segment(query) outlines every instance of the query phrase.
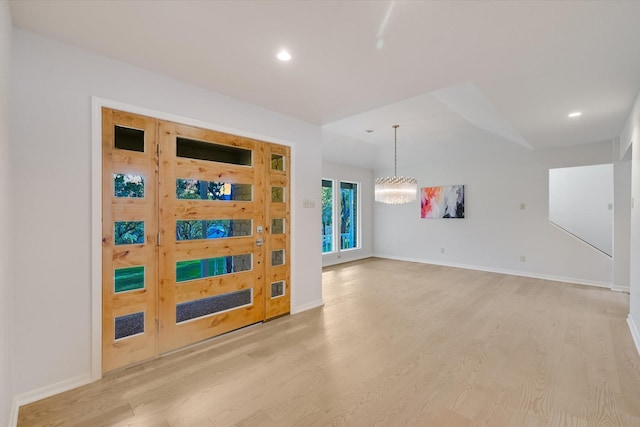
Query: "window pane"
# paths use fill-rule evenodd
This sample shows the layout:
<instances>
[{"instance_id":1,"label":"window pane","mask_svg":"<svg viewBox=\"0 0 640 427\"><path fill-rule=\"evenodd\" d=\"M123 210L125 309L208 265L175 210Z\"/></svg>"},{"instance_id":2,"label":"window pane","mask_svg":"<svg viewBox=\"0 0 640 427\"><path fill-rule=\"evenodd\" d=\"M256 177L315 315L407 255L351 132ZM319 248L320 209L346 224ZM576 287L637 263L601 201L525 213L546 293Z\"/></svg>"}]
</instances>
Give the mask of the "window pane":
<instances>
[{"instance_id":1,"label":"window pane","mask_svg":"<svg viewBox=\"0 0 640 427\"><path fill-rule=\"evenodd\" d=\"M284 250L280 249L282 250L275 250L271 252L271 266L279 266L284 265L285 261L284 256Z\"/></svg>"},{"instance_id":2,"label":"window pane","mask_svg":"<svg viewBox=\"0 0 640 427\"><path fill-rule=\"evenodd\" d=\"M285 285L284 281L279 281L277 282L271 283L271 288L270 297L273 299L284 295L285 291Z\"/></svg>"},{"instance_id":3,"label":"window pane","mask_svg":"<svg viewBox=\"0 0 640 427\"><path fill-rule=\"evenodd\" d=\"M252 166L252 151L247 149L216 144L178 137L176 140L176 153L178 157L191 158L200 160L213 161L231 164Z\"/></svg>"},{"instance_id":4,"label":"window pane","mask_svg":"<svg viewBox=\"0 0 640 427\"><path fill-rule=\"evenodd\" d=\"M115 318L115 326L114 330L115 334L115 340L142 333L144 332L144 312L139 312L137 313L131 314L118 317Z\"/></svg>"},{"instance_id":5,"label":"window pane","mask_svg":"<svg viewBox=\"0 0 640 427\"><path fill-rule=\"evenodd\" d=\"M144 198L144 177L140 175L121 174L115 173L113 174L114 180L114 196L117 197Z\"/></svg>"},{"instance_id":6,"label":"window pane","mask_svg":"<svg viewBox=\"0 0 640 427\"><path fill-rule=\"evenodd\" d=\"M252 236L252 220L248 219L235 220L225 219L218 219L214 220L176 220L176 241L188 240L211 239L248 236Z\"/></svg>"},{"instance_id":7,"label":"window pane","mask_svg":"<svg viewBox=\"0 0 640 427\"><path fill-rule=\"evenodd\" d=\"M271 187L271 201L275 203L284 203L284 188L282 187Z\"/></svg>"},{"instance_id":8,"label":"window pane","mask_svg":"<svg viewBox=\"0 0 640 427\"><path fill-rule=\"evenodd\" d=\"M114 281L115 293L124 292L144 288L144 266L137 266L128 268L116 269L114 273Z\"/></svg>"},{"instance_id":9,"label":"window pane","mask_svg":"<svg viewBox=\"0 0 640 427\"><path fill-rule=\"evenodd\" d=\"M284 156L276 154L272 154L271 157L271 169L273 170L284 171L284 160L285 160Z\"/></svg>"},{"instance_id":10,"label":"window pane","mask_svg":"<svg viewBox=\"0 0 640 427\"><path fill-rule=\"evenodd\" d=\"M244 254L214 258L183 261L176 263L176 282L182 282L190 280L195 280L208 277L228 274L251 270L252 268L252 254Z\"/></svg>"},{"instance_id":11,"label":"window pane","mask_svg":"<svg viewBox=\"0 0 640 427\"><path fill-rule=\"evenodd\" d=\"M114 229L114 245L137 244L142 244L145 242L144 229L144 221L126 221L122 222L115 222Z\"/></svg>"},{"instance_id":12,"label":"window pane","mask_svg":"<svg viewBox=\"0 0 640 427\"><path fill-rule=\"evenodd\" d=\"M252 289L245 289L243 290L182 303L176 305L176 323L180 323L193 319L252 304Z\"/></svg>"},{"instance_id":13,"label":"window pane","mask_svg":"<svg viewBox=\"0 0 640 427\"><path fill-rule=\"evenodd\" d=\"M271 220L271 234L284 234L284 219L282 218L275 218Z\"/></svg>"},{"instance_id":14,"label":"window pane","mask_svg":"<svg viewBox=\"0 0 640 427\"><path fill-rule=\"evenodd\" d=\"M357 184L352 183L340 182L340 205L340 229L341 249L348 249L358 247L357 236L357 205Z\"/></svg>"},{"instance_id":15,"label":"window pane","mask_svg":"<svg viewBox=\"0 0 640 427\"><path fill-rule=\"evenodd\" d=\"M251 201L253 186L250 184L235 184L219 182L214 182L191 179L176 179L176 199L208 200L237 201Z\"/></svg>"},{"instance_id":16,"label":"window pane","mask_svg":"<svg viewBox=\"0 0 640 427\"><path fill-rule=\"evenodd\" d=\"M329 180L322 180L322 253L331 252L334 250L333 241L333 181Z\"/></svg>"},{"instance_id":17,"label":"window pane","mask_svg":"<svg viewBox=\"0 0 640 427\"><path fill-rule=\"evenodd\" d=\"M119 126L115 126L114 131L114 144L116 149L120 149L140 152L144 152L144 130L132 129Z\"/></svg>"}]
</instances>

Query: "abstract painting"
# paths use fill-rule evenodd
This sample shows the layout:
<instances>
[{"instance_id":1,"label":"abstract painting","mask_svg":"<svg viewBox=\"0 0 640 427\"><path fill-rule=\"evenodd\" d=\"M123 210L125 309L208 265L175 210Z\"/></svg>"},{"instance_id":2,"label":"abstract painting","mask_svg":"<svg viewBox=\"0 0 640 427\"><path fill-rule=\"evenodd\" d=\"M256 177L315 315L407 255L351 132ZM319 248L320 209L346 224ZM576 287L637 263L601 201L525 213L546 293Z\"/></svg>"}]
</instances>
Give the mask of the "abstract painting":
<instances>
[{"instance_id":1,"label":"abstract painting","mask_svg":"<svg viewBox=\"0 0 640 427\"><path fill-rule=\"evenodd\" d=\"M464 185L453 185L451 186L429 187L421 189L421 218L429 218L433 219L448 218L465 218L464 195Z\"/></svg>"}]
</instances>

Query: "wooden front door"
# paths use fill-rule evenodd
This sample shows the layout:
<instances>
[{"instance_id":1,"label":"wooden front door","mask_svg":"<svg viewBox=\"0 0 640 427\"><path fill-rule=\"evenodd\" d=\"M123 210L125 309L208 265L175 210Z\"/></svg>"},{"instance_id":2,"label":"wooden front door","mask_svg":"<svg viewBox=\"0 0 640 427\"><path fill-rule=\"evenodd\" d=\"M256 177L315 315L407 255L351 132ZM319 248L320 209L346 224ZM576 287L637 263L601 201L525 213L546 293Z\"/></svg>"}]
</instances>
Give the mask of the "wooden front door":
<instances>
[{"instance_id":1,"label":"wooden front door","mask_svg":"<svg viewBox=\"0 0 640 427\"><path fill-rule=\"evenodd\" d=\"M119 126L106 118L123 113L105 109L103 119L103 258L103 371L137 362L245 326L289 312L290 298L289 196L290 152L287 147L209 130L132 115L126 116L144 122L127 122L122 125L129 134L144 135L144 150L132 154L128 148L119 147L110 129ZM134 234L117 252L112 234L113 222L122 219ZM107 197L107 189L116 178L127 183L129 192L124 202L117 197ZM132 277L143 273L145 284L118 288L120 276L135 281ZM132 183L143 180L144 195L131 193ZM140 322L141 318L143 327L124 329L123 321ZM135 206L127 211L128 215L120 216L119 204ZM140 222L144 223L144 242L135 236L135 229L140 233ZM118 264L137 269L113 273ZM126 164L145 165L127 169L119 165Z\"/></svg>"}]
</instances>

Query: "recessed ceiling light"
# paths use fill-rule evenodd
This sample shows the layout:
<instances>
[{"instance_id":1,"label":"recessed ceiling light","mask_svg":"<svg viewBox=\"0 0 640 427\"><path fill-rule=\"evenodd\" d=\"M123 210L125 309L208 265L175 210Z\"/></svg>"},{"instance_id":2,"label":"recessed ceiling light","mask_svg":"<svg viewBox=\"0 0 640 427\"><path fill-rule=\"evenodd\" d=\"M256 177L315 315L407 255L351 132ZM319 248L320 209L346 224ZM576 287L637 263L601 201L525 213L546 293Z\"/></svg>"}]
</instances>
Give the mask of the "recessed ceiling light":
<instances>
[{"instance_id":1,"label":"recessed ceiling light","mask_svg":"<svg viewBox=\"0 0 640 427\"><path fill-rule=\"evenodd\" d=\"M281 61L285 62L289 61L292 57L290 53L287 51L283 49L277 54L277 58Z\"/></svg>"},{"instance_id":2,"label":"recessed ceiling light","mask_svg":"<svg viewBox=\"0 0 640 427\"><path fill-rule=\"evenodd\" d=\"M568 117L573 118L578 117L582 115L582 112L572 112L568 114Z\"/></svg>"},{"instance_id":3,"label":"recessed ceiling light","mask_svg":"<svg viewBox=\"0 0 640 427\"><path fill-rule=\"evenodd\" d=\"M365 132L368 133L372 133L375 131L372 129L366 129Z\"/></svg>"}]
</instances>

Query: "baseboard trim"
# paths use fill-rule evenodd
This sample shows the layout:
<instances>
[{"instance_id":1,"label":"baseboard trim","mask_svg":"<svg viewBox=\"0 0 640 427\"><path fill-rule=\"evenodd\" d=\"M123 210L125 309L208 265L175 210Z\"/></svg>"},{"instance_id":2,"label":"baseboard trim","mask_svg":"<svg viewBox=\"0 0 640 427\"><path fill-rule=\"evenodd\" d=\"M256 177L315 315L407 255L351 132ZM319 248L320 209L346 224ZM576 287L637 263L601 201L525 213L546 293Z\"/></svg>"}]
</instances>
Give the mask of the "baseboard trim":
<instances>
[{"instance_id":1,"label":"baseboard trim","mask_svg":"<svg viewBox=\"0 0 640 427\"><path fill-rule=\"evenodd\" d=\"M10 417L8 426L11 427L17 427L18 417L19 407L18 402L16 397L14 396L12 400Z\"/></svg>"},{"instance_id":2,"label":"baseboard trim","mask_svg":"<svg viewBox=\"0 0 640 427\"><path fill-rule=\"evenodd\" d=\"M632 316L631 317L631 313L630 312L627 318L627 323L629 327L636 349L639 355L640 355L640 334Z\"/></svg>"},{"instance_id":3,"label":"baseboard trim","mask_svg":"<svg viewBox=\"0 0 640 427\"><path fill-rule=\"evenodd\" d=\"M610 289L617 292L630 293L630 288L628 287L624 287L612 285Z\"/></svg>"},{"instance_id":4,"label":"baseboard trim","mask_svg":"<svg viewBox=\"0 0 640 427\"><path fill-rule=\"evenodd\" d=\"M364 259L374 256L369 253L360 253L355 255L351 255L349 251L344 251L338 254L334 253L323 254L322 267L327 267ZM337 257L340 256L340 258Z\"/></svg>"},{"instance_id":5,"label":"baseboard trim","mask_svg":"<svg viewBox=\"0 0 640 427\"><path fill-rule=\"evenodd\" d=\"M19 395L14 398L16 422L17 422L17 418L19 407L69 390L88 384L92 382L91 374L88 373L72 378L31 391Z\"/></svg>"},{"instance_id":6,"label":"baseboard trim","mask_svg":"<svg viewBox=\"0 0 640 427\"><path fill-rule=\"evenodd\" d=\"M374 257L396 260L429 264L466 269L518 276L554 281L606 288L611 289L612 284L607 282L592 281L568 277L548 275L511 270L472 265L444 262L436 260L423 259L376 254Z\"/></svg>"},{"instance_id":7,"label":"baseboard trim","mask_svg":"<svg viewBox=\"0 0 640 427\"><path fill-rule=\"evenodd\" d=\"M321 299L292 308L291 313L292 314L297 314L315 308L320 307L324 305L324 301Z\"/></svg>"}]
</instances>

